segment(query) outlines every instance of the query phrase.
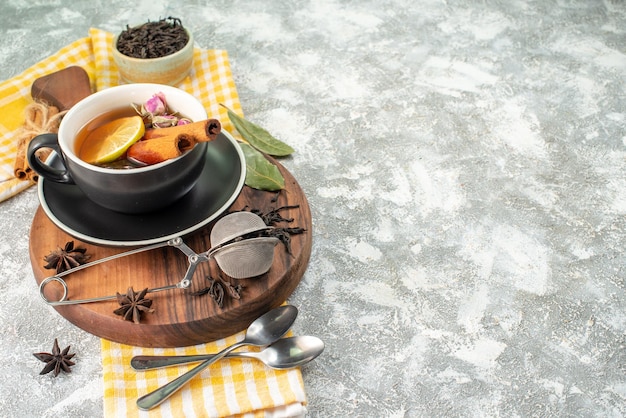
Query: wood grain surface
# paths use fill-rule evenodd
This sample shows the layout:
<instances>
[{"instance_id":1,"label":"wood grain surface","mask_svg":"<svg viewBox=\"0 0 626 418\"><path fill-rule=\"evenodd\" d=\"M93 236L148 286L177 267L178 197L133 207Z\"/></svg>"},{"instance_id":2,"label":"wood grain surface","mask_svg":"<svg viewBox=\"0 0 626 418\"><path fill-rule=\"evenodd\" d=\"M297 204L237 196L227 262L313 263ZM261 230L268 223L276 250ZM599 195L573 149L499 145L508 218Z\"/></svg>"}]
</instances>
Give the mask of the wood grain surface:
<instances>
[{"instance_id":1,"label":"wood grain surface","mask_svg":"<svg viewBox=\"0 0 626 418\"><path fill-rule=\"evenodd\" d=\"M69 321L86 331L106 339L135 346L154 347L180 347L216 340L245 329L254 319L285 301L297 287L307 267L312 248L312 225L310 209L305 195L293 176L281 165L276 163L285 178L286 188L278 194L245 187L227 212L253 208L264 212L284 206L298 206L279 212L286 218L293 218L293 222L275 225L306 228L305 233L291 236L291 255L282 243L275 247L273 264L269 272L259 277L237 280L222 276L234 284L241 284L243 288L240 301L225 296L224 306L221 310L208 295L197 296L189 294L207 287L206 276L221 274L214 260L199 265L189 289L175 289L149 294L155 313L145 313L140 324L124 320L112 312L120 306L115 300L76 305L55 306L56 311ZM130 286L136 291L173 284L181 280L188 266L187 257L176 248L166 247L122 258L64 276L69 290L68 299L72 300L125 293ZM40 207L34 217L30 233L30 256L37 286L47 277L54 275L54 271L45 269L43 258L57 247L63 247L68 240L86 248L94 260L129 250L84 243L68 235L53 224ZM209 234L214 222L183 239L197 254L210 248ZM53 300L60 298L62 289L58 283L52 283L46 287L46 299Z\"/></svg>"}]
</instances>

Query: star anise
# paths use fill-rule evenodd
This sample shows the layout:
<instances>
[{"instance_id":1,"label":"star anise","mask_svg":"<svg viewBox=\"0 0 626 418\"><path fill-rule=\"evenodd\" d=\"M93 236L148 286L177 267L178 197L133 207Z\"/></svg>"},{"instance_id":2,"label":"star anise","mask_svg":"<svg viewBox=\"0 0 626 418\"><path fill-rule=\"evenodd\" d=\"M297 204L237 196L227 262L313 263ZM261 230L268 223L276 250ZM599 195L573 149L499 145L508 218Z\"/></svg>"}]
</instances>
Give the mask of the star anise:
<instances>
[{"instance_id":1,"label":"star anise","mask_svg":"<svg viewBox=\"0 0 626 418\"><path fill-rule=\"evenodd\" d=\"M116 293L117 299L121 307L114 311L114 314L123 316L123 319L139 324L141 320L142 313L147 312L151 313L155 310L151 308L152 300L145 298L148 288L143 289L140 293L136 293L131 286L127 291L126 295L121 295L120 293Z\"/></svg>"},{"instance_id":2,"label":"star anise","mask_svg":"<svg viewBox=\"0 0 626 418\"><path fill-rule=\"evenodd\" d=\"M52 353L47 353L43 352L39 353L33 353L34 356L41 361L47 363L45 367L41 370L40 375L46 374L54 370L54 377L58 376L61 370L67 373L71 372L70 367L76 364L70 360L74 357L75 353L69 354L70 345L68 346L62 351L60 350L57 339L55 337Z\"/></svg>"},{"instance_id":3,"label":"star anise","mask_svg":"<svg viewBox=\"0 0 626 418\"><path fill-rule=\"evenodd\" d=\"M55 269L57 274L78 266L87 262L92 257L86 254L86 249L78 246L74 248L74 241L70 241L65 244L64 248L59 247L43 258L47 264L43 268L50 269Z\"/></svg>"}]
</instances>

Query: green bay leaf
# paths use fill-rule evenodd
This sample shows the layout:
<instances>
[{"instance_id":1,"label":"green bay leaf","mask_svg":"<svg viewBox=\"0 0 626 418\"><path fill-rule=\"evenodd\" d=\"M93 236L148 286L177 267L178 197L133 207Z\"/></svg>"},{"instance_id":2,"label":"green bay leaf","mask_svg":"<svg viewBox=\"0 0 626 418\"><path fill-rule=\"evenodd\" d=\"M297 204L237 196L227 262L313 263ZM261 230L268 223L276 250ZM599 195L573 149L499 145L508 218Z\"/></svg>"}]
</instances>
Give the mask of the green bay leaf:
<instances>
[{"instance_id":1,"label":"green bay leaf","mask_svg":"<svg viewBox=\"0 0 626 418\"><path fill-rule=\"evenodd\" d=\"M239 142L239 144L244 154L246 162L246 175L245 184L250 187L261 190L272 191L279 191L285 187L285 182L283 177L278 168L273 164L260 152L248 144Z\"/></svg>"},{"instance_id":2,"label":"green bay leaf","mask_svg":"<svg viewBox=\"0 0 626 418\"><path fill-rule=\"evenodd\" d=\"M290 155L294 152L293 148L287 144L275 138L267 131L263 128L253 123L238 115L222 104L227 110L229 119L241 135L251 146L264 153L278 157Z\"/></svg>"}]
</instances>

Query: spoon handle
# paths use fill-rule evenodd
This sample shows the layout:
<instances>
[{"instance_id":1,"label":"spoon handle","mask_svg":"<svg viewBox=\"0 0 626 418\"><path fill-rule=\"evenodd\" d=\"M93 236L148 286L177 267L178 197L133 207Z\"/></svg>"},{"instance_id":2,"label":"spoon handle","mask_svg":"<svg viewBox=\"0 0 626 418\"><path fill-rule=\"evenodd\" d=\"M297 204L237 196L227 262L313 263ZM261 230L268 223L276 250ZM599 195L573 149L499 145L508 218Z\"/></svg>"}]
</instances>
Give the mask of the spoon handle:
<instances>
[{"instance_id":1,"label":"spoon handle","mask_svg":"<svg viewBox=\"0 0 626 418\"><path fill-rule=\"evenodd\" d=\"M212 357L174 380L155 390L141 397L137 401L137 405L140 410L148 410L157 406L168 398L194 377L206 368L220 359L224 357L231 351L244 345L248 345L248 343L245 339L240 342L227 347Z\"/></svg>"},{"instance_id":2,"label":"spoon handle","mask_svg":"<svg viewBox=\"0 0 626 418\"><path fill-rule=\"evenodd\" d=\"M132 358L130 363L132 368L135 370L148 370L183 364L198 362L212 359L216 354L201 354L199 355L184 355L162 356L136 356ZM256 353L250 352L236 352L227 354L224 358L257 358Z\"/></svg>"}]
</instances>

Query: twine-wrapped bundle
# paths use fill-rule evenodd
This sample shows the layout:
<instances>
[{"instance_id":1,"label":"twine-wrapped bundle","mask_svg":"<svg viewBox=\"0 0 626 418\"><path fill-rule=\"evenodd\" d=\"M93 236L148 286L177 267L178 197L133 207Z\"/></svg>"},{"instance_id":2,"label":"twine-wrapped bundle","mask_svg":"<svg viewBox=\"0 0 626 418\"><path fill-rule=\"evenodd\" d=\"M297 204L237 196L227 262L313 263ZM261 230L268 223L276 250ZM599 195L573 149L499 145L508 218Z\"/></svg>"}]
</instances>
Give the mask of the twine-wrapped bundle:
<instances>
[{"instance_id":1,"label":"twine-wrapped bundle","mask_svg":"<svg viewBox=\"0 0 626 418\"><path fill-rule=\"evenodd\" d=\"M40 102L34 102L25 107L25 121L18 138L18 147L14 167L14 174L16 178L36 182L38 177L29 165L26 156L27 149L31 140L38 135L45 133L57 133L62 116L66 113L66 111L60 112L58 108L54 106L49 106ZM50 150L46 149L38 150L37 157L43 161L48 157Z\"/></svg>"}]
</instances>

